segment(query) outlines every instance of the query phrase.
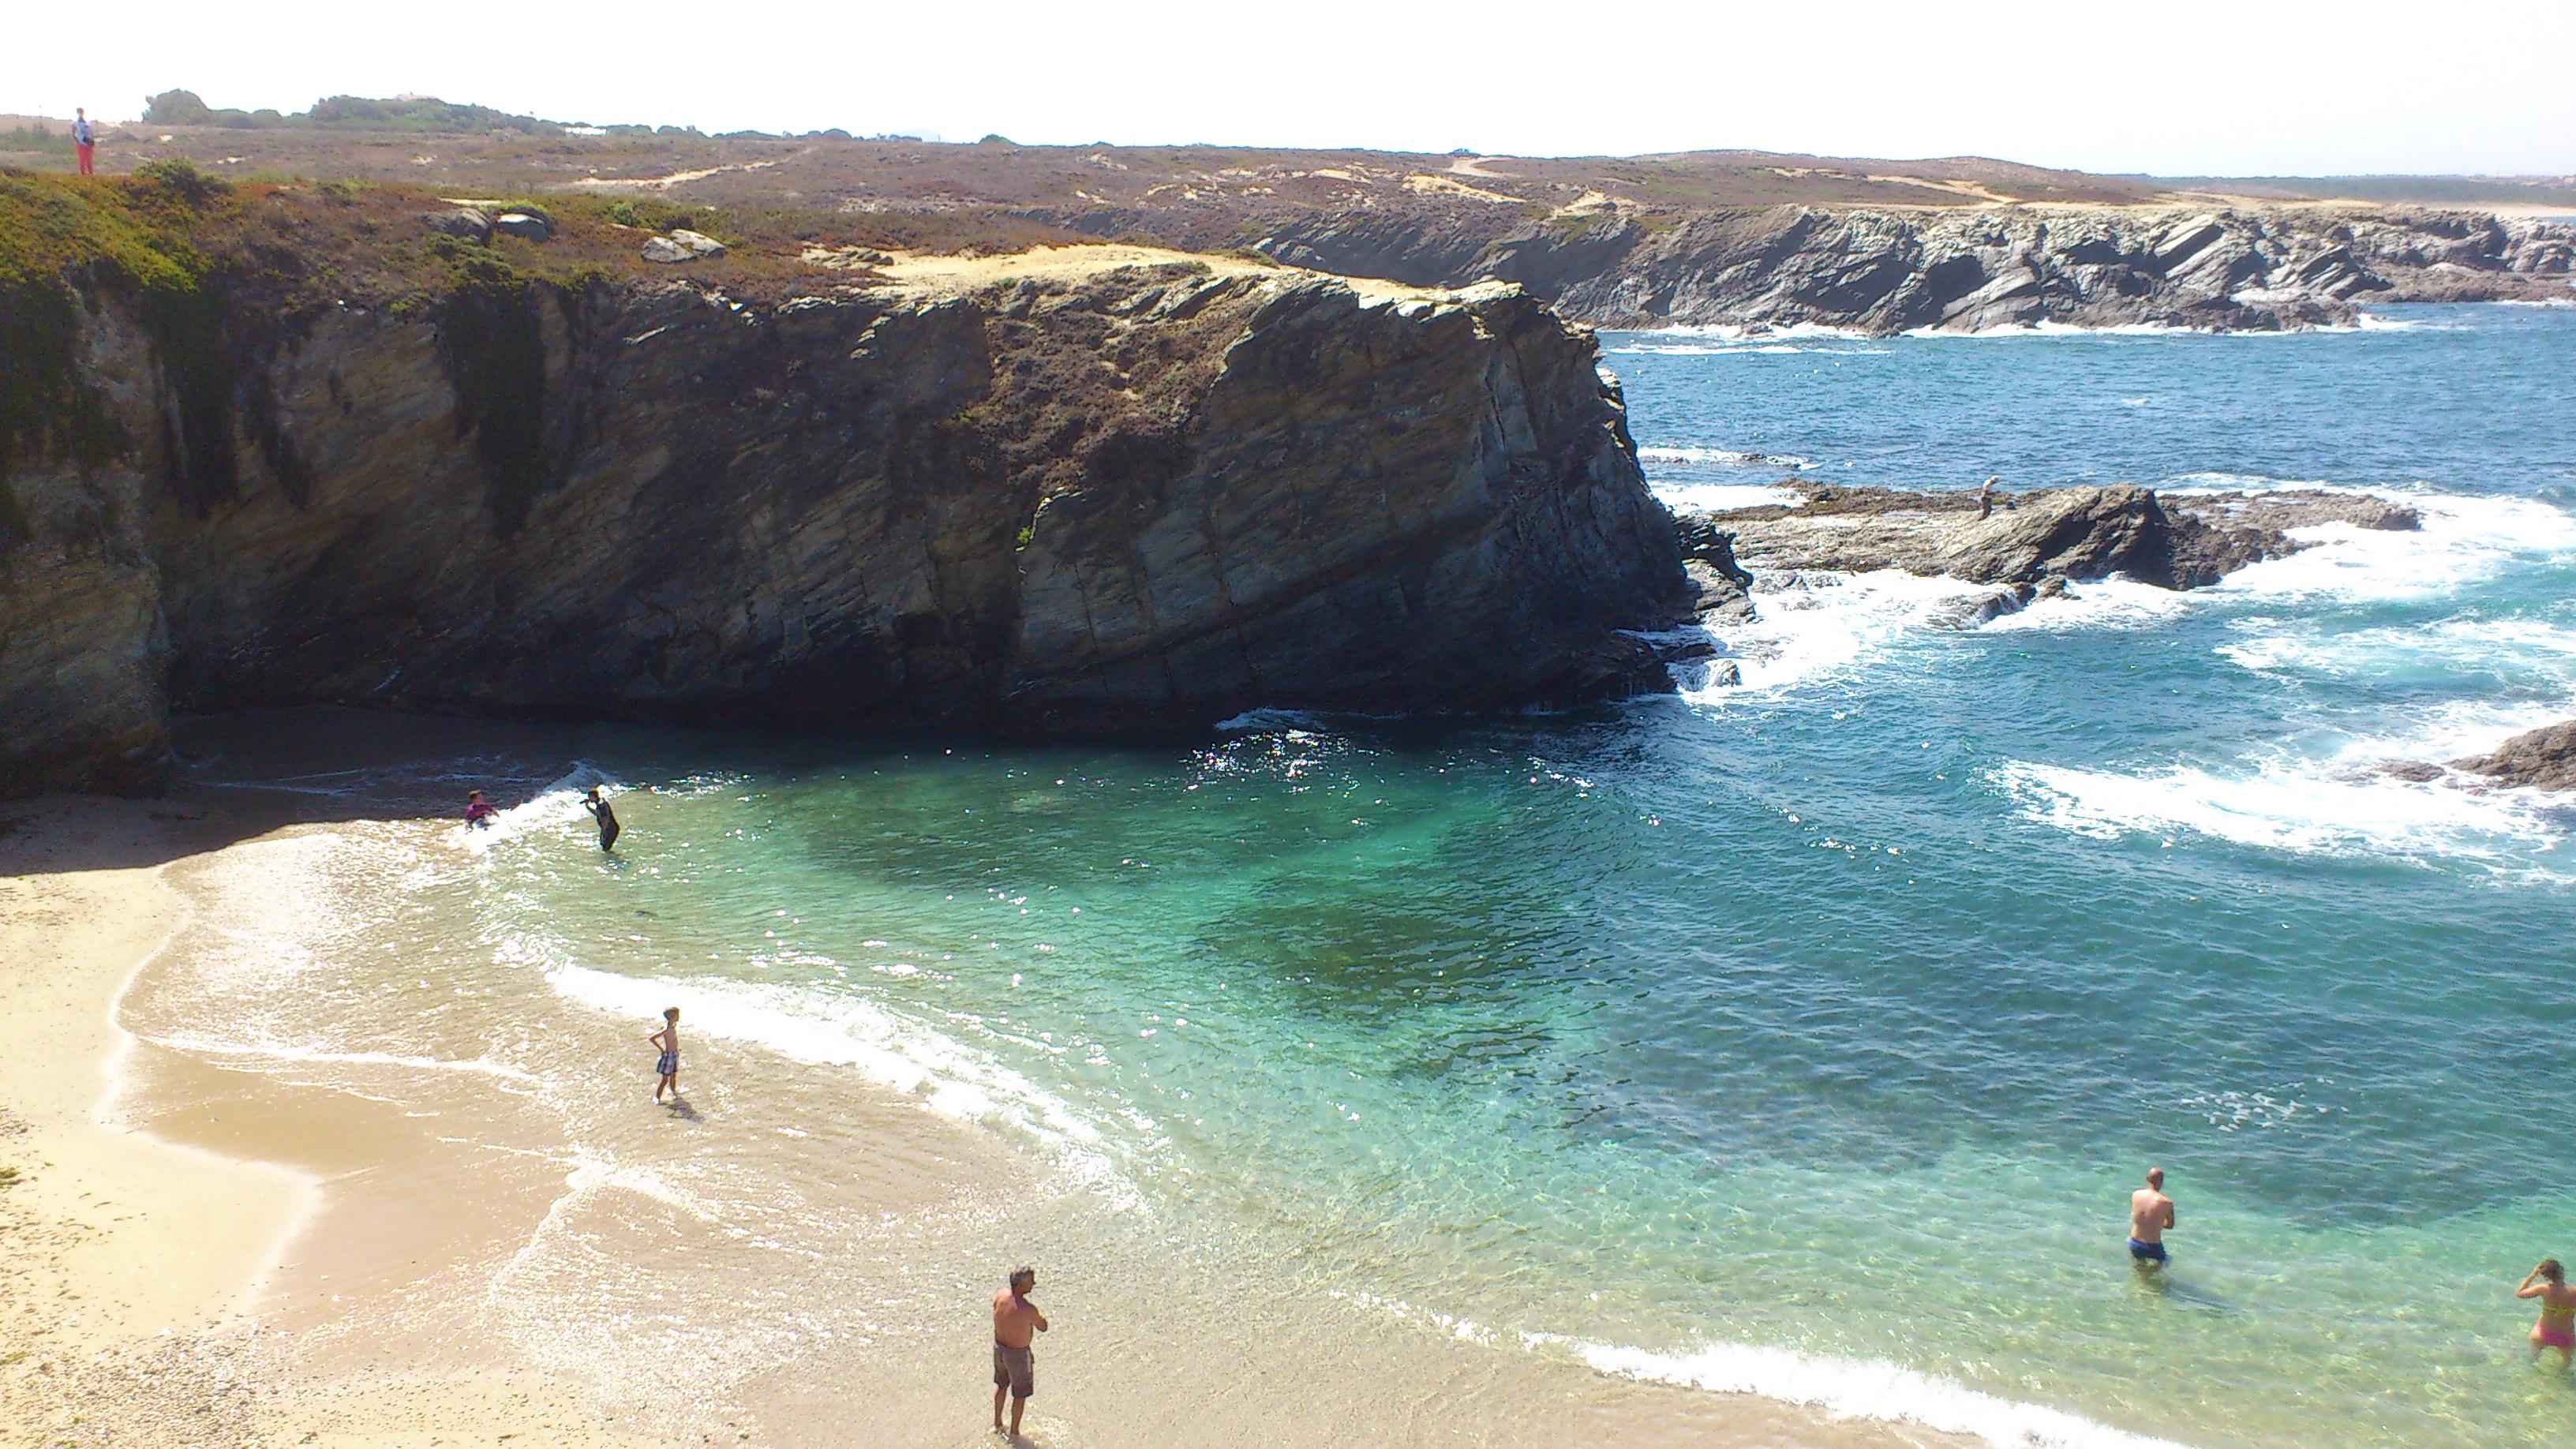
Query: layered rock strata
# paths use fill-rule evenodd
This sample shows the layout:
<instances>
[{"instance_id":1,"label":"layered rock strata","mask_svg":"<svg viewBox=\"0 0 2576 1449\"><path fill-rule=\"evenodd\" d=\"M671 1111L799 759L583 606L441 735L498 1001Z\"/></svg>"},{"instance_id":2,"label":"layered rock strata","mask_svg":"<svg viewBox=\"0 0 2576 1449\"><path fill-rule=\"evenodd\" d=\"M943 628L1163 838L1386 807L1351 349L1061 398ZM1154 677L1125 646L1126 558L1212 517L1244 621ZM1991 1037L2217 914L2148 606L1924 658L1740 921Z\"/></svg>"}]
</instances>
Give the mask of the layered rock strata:
<instances>
[{"instance_id":1,"label":"layered rock strata","mask_svg":"<svg viewBox=\"0 0 2576 1449\"><path fill-rule=\"evenodd\" d=\"M1616 390L1599 379L1592 342L1517 288L1387 298L1312 275L1178 261L1009 279L855 286L755 303L684 281L460 294L408 309L344 305L307 316L228 316L215 362L168 357L128 296L104 289L84 297L77 363L125 444L106 460L20 451L0 477L0 791L150 787L166 767L168 712L319 702L451 712L1048 732L1191 729L1256 706L1415 712L1582 700L1662 685L1661 665L1632 635L1686 618L1689 596L1670 519L1644 490Z\"/></svg>"},{"instance_id":2,"label":"layered rock strata","mask_svg":"<svg viewBox=\"0 0 2576 1449\"><path fill-rule=\"evenodd\" d=\"M1731 325L1759 329L1815 324L1884 335L1908 330L1973 331L2043 324L2257 330L2354 323L2364 302L2514 300L2576 297L2576 229L2560 223L2411 209L1963 208L1938 212L1777 206L1665 216L1612 206L1505 226L1502 216L1469 217L1435 225L1397 213L1312 214L1278 220L1257 246L1300 267L1449 285L1486 276L1519 282L1574 317L1603 326Z\"/></svg>"}]
</instances>

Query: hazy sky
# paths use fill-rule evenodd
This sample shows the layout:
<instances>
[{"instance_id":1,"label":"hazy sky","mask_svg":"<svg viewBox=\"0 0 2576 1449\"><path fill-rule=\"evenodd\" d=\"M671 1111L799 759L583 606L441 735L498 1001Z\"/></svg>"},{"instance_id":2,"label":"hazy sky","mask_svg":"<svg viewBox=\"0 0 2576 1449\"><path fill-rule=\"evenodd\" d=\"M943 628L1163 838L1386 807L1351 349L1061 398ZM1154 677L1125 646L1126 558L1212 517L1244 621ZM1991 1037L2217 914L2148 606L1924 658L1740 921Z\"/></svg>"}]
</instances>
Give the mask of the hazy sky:
<instances>
[{"instance_id":1,"label":"hazy sky","mask_svg":"<svg viewBox=\"0 0 2576 1449\"><path fill-rule=\"evenodd\" d=\"M998 132L1024 142L1239 143L1580 154L1737 147L1864 156L1984 155L2098 171L2243 174L2401 172L2576 173L2576 0L2502 0L2447 8L2375 3L2076 4L1666 3L1662 0L1566 0L1548 5L1306 1L1289 4L744 4L530 0L465 8L294 0L122 0L106 8L54 4L27 12L0 53L0 110L137 117L145 94L184 85L218 106L302 108L323 94L429 93L553 118L766 129L932 130L951 140Z\"/></svg>"}]
</instances>

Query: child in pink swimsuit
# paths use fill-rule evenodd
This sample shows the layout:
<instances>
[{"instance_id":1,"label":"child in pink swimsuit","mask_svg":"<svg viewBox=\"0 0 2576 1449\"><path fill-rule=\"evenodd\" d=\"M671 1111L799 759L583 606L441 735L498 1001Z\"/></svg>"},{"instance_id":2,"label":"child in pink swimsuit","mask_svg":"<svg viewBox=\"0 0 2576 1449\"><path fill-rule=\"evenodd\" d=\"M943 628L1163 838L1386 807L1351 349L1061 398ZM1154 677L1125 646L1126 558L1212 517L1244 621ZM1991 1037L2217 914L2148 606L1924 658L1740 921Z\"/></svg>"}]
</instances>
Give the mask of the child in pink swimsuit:
<instances>
[{"instance_id":1,"label":"child in pink swimsuit","mask_svg":"<svg viewBox=\"0 0 2576 1449\"><path fill-rule=\"evenodd\" d=\"M2576 1353L2576 1290L2567 1287L2563 1266L2554 1258L2543 1260L2523 1281L2517 1291L2517 1298L2540 1300L2540 1317L2530 1336L2535 1353L2544 1348L2557 1350L2564 1361Z\"/></svg>"}]
</instances>

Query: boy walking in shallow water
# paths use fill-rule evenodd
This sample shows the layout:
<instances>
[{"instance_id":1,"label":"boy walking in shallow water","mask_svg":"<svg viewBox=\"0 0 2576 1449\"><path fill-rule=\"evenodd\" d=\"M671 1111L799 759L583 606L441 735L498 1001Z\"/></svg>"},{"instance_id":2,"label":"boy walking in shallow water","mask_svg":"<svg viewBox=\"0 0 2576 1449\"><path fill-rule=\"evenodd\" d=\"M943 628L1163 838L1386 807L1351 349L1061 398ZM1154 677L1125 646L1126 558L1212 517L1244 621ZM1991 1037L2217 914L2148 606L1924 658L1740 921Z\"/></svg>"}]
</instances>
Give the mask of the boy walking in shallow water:
<instances>
[{"instance_id":1,"label":"boy walking in shallow water","mask_svg":"<svg viewBox=\"0 0 2576 1449\"><path fill-rule=\"evenodd\" d=\"M647 1039L659 1049L656 1068L660 1079L654 1099L660 1101L667 1090L675 1102L678 1098L676 1077L679 1069L678 1007L666 1008L664 1015L665 1025L663 1029L649 1035Z\"/></svg>"}]
</instances>

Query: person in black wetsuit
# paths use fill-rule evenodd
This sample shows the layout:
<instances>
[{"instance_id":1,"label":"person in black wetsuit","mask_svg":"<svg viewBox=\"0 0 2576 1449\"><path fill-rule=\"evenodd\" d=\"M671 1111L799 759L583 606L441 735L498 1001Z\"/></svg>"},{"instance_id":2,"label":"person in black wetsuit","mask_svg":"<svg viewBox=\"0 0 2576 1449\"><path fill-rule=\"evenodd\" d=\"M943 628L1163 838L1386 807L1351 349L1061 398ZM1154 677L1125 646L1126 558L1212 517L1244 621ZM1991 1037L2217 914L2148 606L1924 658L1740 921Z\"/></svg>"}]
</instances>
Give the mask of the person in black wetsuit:
<instances>
[{"instance_id":1,"label":"person in black wetsuit","mask_svg":"<svg viewBox=\"0 0 2576 1449\"><path fill-rule=\"evenodd\" d=\"M601 795L598 787L593 786L581 803L594 817L598 826L600 847L604 852L612 850L621 828L609 804Z\"/></svg>"}]
</instances>

